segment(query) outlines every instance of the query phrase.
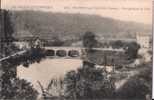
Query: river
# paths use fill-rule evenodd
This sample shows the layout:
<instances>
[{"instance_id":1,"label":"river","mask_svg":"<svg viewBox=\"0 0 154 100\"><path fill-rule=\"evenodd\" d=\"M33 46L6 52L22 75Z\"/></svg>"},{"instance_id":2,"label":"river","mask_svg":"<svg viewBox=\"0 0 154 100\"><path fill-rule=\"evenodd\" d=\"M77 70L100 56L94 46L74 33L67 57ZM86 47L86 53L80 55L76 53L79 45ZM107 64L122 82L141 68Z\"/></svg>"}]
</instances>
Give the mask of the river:
<instances>
[{"instance_id":1,"label":"river","mask_svg":"<svg viewBox=\"0 0 154 100\"><path fill-rule=\"evenodd\" d=\"M63 77L68 71L75 70L80 67L82 66L82 60L76 59L51 59L49 58L44 60L39 63L35 63L31 65L27 68L26 68L21 65L17 67L17 77L19 77L21 79L25 79L30 82L31 82L35 89L39 92L41 92L41 90L39 84L37 82L38 80L42 84L44 88L46 88L50 80L53 78Z\"/></svg>"}]
</instances>

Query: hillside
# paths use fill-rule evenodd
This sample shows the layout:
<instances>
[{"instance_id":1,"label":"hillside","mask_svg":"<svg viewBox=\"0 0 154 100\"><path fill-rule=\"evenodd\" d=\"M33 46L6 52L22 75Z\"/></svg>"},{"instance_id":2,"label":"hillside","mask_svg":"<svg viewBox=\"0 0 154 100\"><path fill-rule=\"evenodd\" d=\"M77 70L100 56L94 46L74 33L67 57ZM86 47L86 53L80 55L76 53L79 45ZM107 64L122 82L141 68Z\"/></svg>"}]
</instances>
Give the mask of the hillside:
<instances>
[{"instance_id":1,"label":"hillside","mask_svg":"<svg viewBox=\"0 0 154 100\"><path fill-rule=\"evenodd\" d=\"M110 37L110 38L114 37L121 38L125 37L132 38L134 37L136 32L144 32L149 33L151 29L150 29L149 25L139 24L141 23L129 22L125 22L109 18L101 17L96 15L78 14L58 13L35 11L12 11L12 19L14 23L15 31L16 35L15 36L16 38L20 38L26 36L32 35L33 36L38 36L45 39L52 39L52 37L59 36L60 38L67 39L77 39L81 37L86 31L91 31L100 36L106 37Z\"/></svg>"}]
</instances>

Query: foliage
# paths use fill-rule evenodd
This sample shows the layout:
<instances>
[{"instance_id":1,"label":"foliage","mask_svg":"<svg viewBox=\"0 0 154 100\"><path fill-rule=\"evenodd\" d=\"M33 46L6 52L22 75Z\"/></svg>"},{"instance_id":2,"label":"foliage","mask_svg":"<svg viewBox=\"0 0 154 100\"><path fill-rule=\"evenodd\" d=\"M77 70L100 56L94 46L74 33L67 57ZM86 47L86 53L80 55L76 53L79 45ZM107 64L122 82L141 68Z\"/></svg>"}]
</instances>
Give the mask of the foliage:
<instances>
[{"instance_id":1,"label":"foliage","mask_svg":"<svg viewBox=\"0 0 154 100\"><path fill-rule=\"evenodd\" d=\"M13 57L9 59L6 61L2 62L2 65L4 73L3 74L1 78L2 80L2 89L1 94L3 98L10 99L10 98L13 99L17 98L21 100L23 99L21 98L25 99L22 97L28 98L25 100L29 99L27 100L34 100L36 95L36 93L34 94L30 92L33 92L33 89L31 89L30 90L30 84L25 82L25 84L29 85L29 86L25 87L22 84L24 84L23 80L21 80L22 83L19 82L21 81L18 79L16 79L16 67L22 64L24 65L22 66L28 67L29 65L30 64L36 62L40 62L40 60L44 57L43 52L42 50L38 48L36 49L37 48L32 48L31 50L26 52L25 54L21 56L16 56L14 59ZM16 86L20 86L20 83L21 87L19 87L19 89ZM30 94L26 93L29 91ZM15 86L14 88L13 86L15 83ZM16 90L15 90L16 88L18 89ZM22 87L24 89L22 90ZM26 89L28 90L24 90L25 89ZM20 93L15 93L18 92ZM21 90L21 94L20 92Z\"/></svg>"},{"instance_id":2,"label":"foliage","mask_svg":"<svg viewBox=\"0 0 154 100\"><path fill-rule=\"evenodd\" d=\"M38 62L40 61L42 57L44 57L42 50L39 48L32 48L32 49L28 51L21 56L18 55L18 54L14 57L10 57L10 59L8 59L2 62L1 63L3 73L1 77L1 89L0 94L2 98L0 99L4 99L25 100L35 100L37 96L37 91L32 88L32 85L24 80L17 79L16 76L16 67L21 64L22 64L27 67L31 63ZM3 23L2 24L4 28L2 33L1 31L1 46L2 51L0 51L1 54L5 56L7 56L14 53L15 52L20 51L12 43L14 39L13 37L14 29L13 24L10 17L11 17L11 13L8 11L4 10L3 9L2 14L4 17L4 19L1 19L5 22Z\"/></svg>"},{"instance_id":3,"label":"foliage","mask_svg":"<svg viewBox=\"0 0 154 100\"><path fill-rule=\"evenodd\" d=\"M140 47L140 45L135 42L126 42L119 40L115 41L112 41L108 44L110 45L114 48L118 49L121 48L125 49L125 52L128 57L128 59L133 59L137 58L138 54L137 56L138 52L138 51Z\"/></svg>"},{"instance_id":4,"label":"foliage","mask_svg":"<svg viewBox=\"0 0 154 100\"><path fill-rule=\"evenodd\" d=\"M65 78L64 81L66 85L66 89L65 91L66 95L64 95L68 98L73 99L95 99L108 98L112 98L114 89L113 81L111 79L107 78L106 72L103 69L94 67L94 65L88 62L86 62L82 67L77 70L77 72L73 71L71 71L67 73Z\"/></svg>"},{"instance_id":5,"label":"foliage","mask_svg":"<svg viewBox=\"0 0 154 100\"><path fill-rule=\"evenodd\" d=\"M89 30L93 30L97 35L103 35L103 37L120 38L125 37L130 38L135 37L135 32L140 32L145 33L150 32L151 29L150 29L149 25L145 25L132 22L125 22L112 19L99 16L95 15L82 14L58 13L35 11L13 11L13 17L12 17L15 23L16 31L15 33L22 35L26 35L24 33L20 33L20 31L25 30L27 30L35 36L40 36L40 38L49 39L58 34L60 37L60 39L65 39L73 37L73 38L77 38L82 35L87 31ZM43 35L43 36L41 35L42 33ZM15 35L18 36L20 35ZM129 33L128 31L129 29Z\"/></svg>"},{"instance_id":6,"label":"foliage","mask_svg":"<svg viewBox=\"0 0 154 100\"><path fill-rule=\"evenodd\" d=\"M17 54L16 56L12 57L11 57L2 63L4 63L3 65L7 64L5 63L11 64L10 66L18 66L22 64L23 66L27 67L31 64L36 62L39 63L44 57L45 59L46 54L45 56L45 52L44 49L38 48L31 48L31 49L25 52L24 54L20 55Z\"/></svg>"},{"instance_id":7,"label":"foliage","mask_svg":"<svg viewBox=\"0 0 154 100\"><path fill-rule=\"evenodd\" d=\"M97 40L95 39L96 37L94 33L90 32L86 32L83 37L83 46L89 50L92 50L93 47L96 47L97 43Z\"/></svg>"},{"instance_id":8,"label":"foliage","mask_svg":"<svg viewBox=\"0 0 154 100\"><path fill-rule=\"evenodd\" d=\"M43 54L43 50L39 48L32 48L32 49L23 54L24 55L18 56L18 55L14 57L9 58L11 59L7 59L7 60L2 62L2 67L4 72L1 78L2 80L2 89L1 94L3 98L9 99L11 99L9 98L14 99L18 98L20 100L24 99L25 100L23 97L27 98L26 100L28 99L29 100L34 100L36 95L37 94L30 93L33 92L33 89L30 89L30 86L24 87L22 84L19 88L19 89L16 87L17 86L19 85L20 86L19 82L17 82L21 80L16 79L16 67L22 64L24 65L22 66L28 67L30 63L31 64L37 62L39 63L41 59L46 55ZM20 92L21 91L21 95L20 93L16 93L16 92ZM12 87L14 84L15 84L15 87ZM24 84L24 82L22 82L22 80L20 81ZM27 93L28 90L29 92L30 94ZM17 88L17 90L15 90L16 88ZM20 90L21 89L24 88L22 89L24 90ZM25 90L23 89L27 89L27 90ZM28 85L27 82L26 84Z\"/></svg>"},{"instance_id":9,"label":"foliage","mask_svg":"<svg viewBox=\"0 0 154 100\"><path fill-rule=\"evenodd\" d=\"M77 91L77 81L78 81L77 77L77 73L75 71L71 71L67 73L65 77L64 82L66 85L66 87L65 94L64 94L66 98L72 99L76 99L78 97L76 97L78 89Z\"/></svg>"},{"instance_id":10,"label":"foliage","mask_svg":"<svg viewBox=\"0 0 154 100\"><path fill-rule=\"evenodd\" d=\"M0 48L0 53L2 53L2 55L6 56L12 54L10 53L15 52L12 50L17 49L13 46L12 42L14 39L12 35L14 31L13 23L12 22L11 17L11 13L9 11L5 10L1 10L1 19L0 20L2 20L1 23L0 27L3 29L1 29L0 38L0 44L1 50Z\"/></svg>"},{"instance_id":11,"label":"foliage","mask_svg":"<svg viewBox=\"0 0 154 100\"><path fill-rule=\"evenodd\" d=\"M112 47L118 49L123 47L124 44L125 43L120 40L116 40L118 41L111 41L110 44Z\"/></svg>"},{"instance_id":12,"label":"foliage","mask_svg":"<svg viewBox=\"0 0 154 100\"><path fill-rule=\"evenodd\" d=\"M130 42L132 43L127 43L125 46L126 52L125 52L127 55L129 59L133 59L137 58L138 52L138 51L140 47L136 42Z\"/></svg>"},{"instance_id":13,"label":"foliage","mask_svg":"<svg viewBox=\"0 0 154 100\"><path fill-rule=\"evenodd\" d=\"M141 68L143 69L138 72L140 73L130 78L121 88L116 91L116 95L117 97L115 98L128 99L128 98L131 99L145 100L145 98L147 94L151 95L152 91L152 66L151 64L147 64L139 66L140 67L144 66L144 68Z\"/></svg>"},{"instance_id":14,"label":"foliage","mask_svg":"<svg viewBox=\"0 0 154 100\"><path fill-rule=\"evenodd\" d=\"M140 47L140 45L135 42L127 42L119 40L115 41L112 41L108 44L110 45L114 48L118 49L121 48L125 49L125 53L126 53L129 59L133 59L137 58L138 54L137 56L138 52L138 51Z\"/></svg>"},{"instance_id":15,"label":"foliage","mask_svg":"<svg viewBox=\"0 0 154 100\"><path fill-rule=\"evenodd\" d=\"M9 11L4 10L3 14L4 18L3 16L4 20L3 18L4 22L4 28L5 40L3 41L8 42L12 42L13 40L12 33L13 35L14 29L13 24L11 20L11 16L10 18L11 14ZM2 22L2 24L3 24L3 23Z\"/></svg>"},{"instance_id":16,"label":"foliage","mask_svg":"<svg viewBox=\"0 0 154 100\"><path fill-rule=\"evenodd\" d=\"M53 46L62 46L63 45L63 41L57 36L55 36L51 39L53 40L52 45Z\"/></svg>"},{"instance_id":17,"label":"foliage","mask_svg":"<svg viewBox=\"0 0 154 100\"><path fill-rule=\"evenodd\" d=\"M1 95L1 99L5 99L18 100L36 100L37 98L38 93L33 87L31 84L32 83L27 82L26 80L15 78L16 79L12 79L8 80L10 81L10 84L6 84L3 88L5 87L6 90L4 91L0 91L2 92Z\"/></svg>"}]
</instances>

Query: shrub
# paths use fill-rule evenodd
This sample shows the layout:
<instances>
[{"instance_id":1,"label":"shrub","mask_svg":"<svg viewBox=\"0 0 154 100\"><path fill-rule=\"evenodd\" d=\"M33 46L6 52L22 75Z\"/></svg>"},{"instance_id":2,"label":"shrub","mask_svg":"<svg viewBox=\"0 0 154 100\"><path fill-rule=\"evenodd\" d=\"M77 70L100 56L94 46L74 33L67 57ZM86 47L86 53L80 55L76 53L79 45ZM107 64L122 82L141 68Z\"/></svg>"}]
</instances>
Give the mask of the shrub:
<instances>
[{"instance_id":1,"label":"shrub","mask_svg":"<svg viewBox=\"0 0 154 100\"><path fill-rule=\"evenodd\" d=\"M70 99L97 99L108 98L112 98L114 95L114 83L111 79L107 78L107 74L106 73L102 68L97 68L93 66L95 65L90 63L86 62L88 63L84 63L84 65L76 71L71 71L66 74L64 81L66 88L65 92L66 94L65 96Z\"/></svg>"},{"instance_id":2,"label":"shrub","mask_svg":"<svg viewBox=\"0 0 154 100\"><path fill-rule=\"evenodd\" d=\"M32 84L23 79L21 80L17 78L15 79L11 79L13 80L8 83L10 84L6 83L5 88L5 90L1 91L2 97L1 99L5 99L18 100L36 100L38 95L38 92L32 87L34 86L30 85Z\"/></svg>"}]
</instances>

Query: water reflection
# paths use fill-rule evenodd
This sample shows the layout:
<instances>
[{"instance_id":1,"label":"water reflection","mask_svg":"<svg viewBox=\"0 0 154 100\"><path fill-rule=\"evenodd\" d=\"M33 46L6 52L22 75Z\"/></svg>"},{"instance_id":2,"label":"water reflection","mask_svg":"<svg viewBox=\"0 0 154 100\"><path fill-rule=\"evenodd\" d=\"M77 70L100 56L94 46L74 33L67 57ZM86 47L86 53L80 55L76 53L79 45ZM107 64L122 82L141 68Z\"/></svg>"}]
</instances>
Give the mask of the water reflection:
<instances>
[{"instance_id":1,"label":"water reflection","mask_svg":"<svg viewBox=\"0 0 154 100\"><path fill-rule=\"evenodd\" d=\"M39 92L41 91L39 86L37 82L39 80L43 86L43 87L47 87L48 84L51 79L52 78L59 77L63 77L65 73L71 70L76 70L77 68L81 67L82 64L82 60L76 59L47 59L39 63L35 63L29 66L29 68L26 68L21 65L22 66L18 66L17 71L17 77L28 80L29 81L34 85L34 89L35 87Z\"/></svg>"}]
</instances>

